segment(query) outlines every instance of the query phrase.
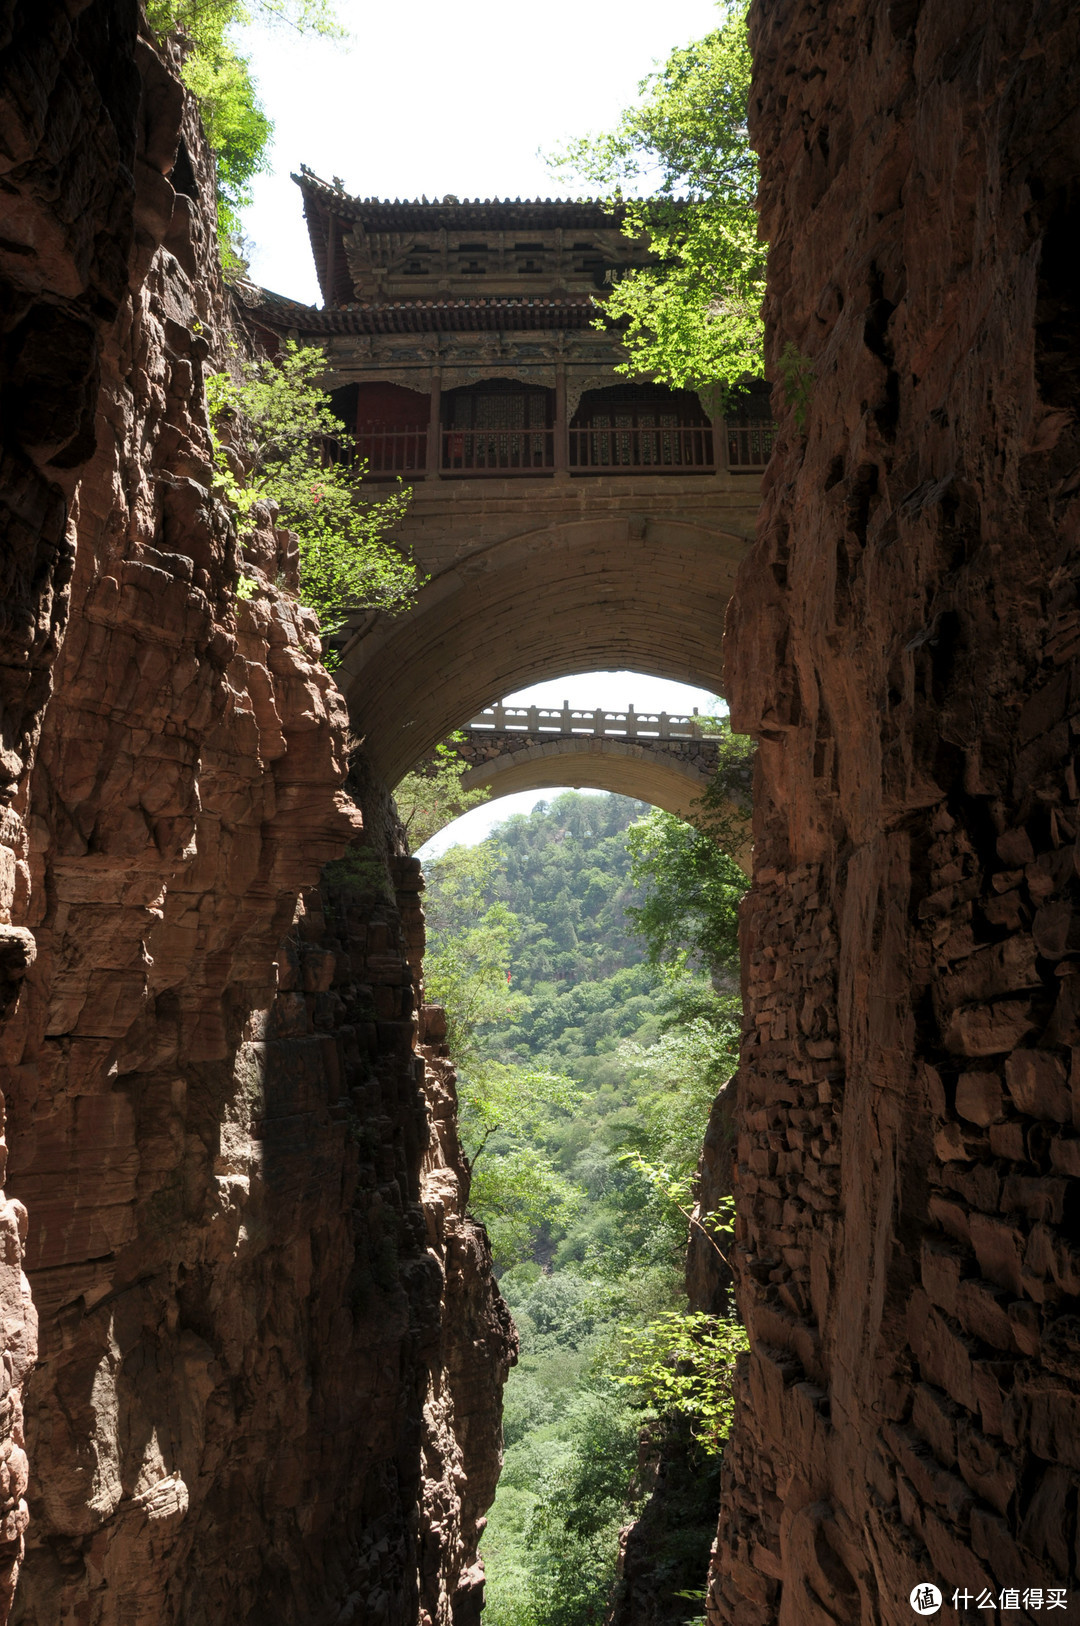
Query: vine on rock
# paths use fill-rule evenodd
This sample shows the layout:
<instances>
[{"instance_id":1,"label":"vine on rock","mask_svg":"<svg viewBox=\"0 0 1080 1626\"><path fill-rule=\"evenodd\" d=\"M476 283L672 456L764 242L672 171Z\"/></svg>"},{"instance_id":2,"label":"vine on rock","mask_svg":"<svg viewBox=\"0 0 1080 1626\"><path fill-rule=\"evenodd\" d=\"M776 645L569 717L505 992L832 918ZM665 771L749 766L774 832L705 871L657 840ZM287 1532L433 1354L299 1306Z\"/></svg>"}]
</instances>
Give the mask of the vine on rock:
<instances>
[{"instance_id":1,"label":"vine on rock","mask_svg":"<svg viewBox=\"0 0 1080 1626\"><path fill-rule=\"evenodd\" d=\"M298 33L341 39L345 37L328 0L254 0L250 6L242 0L147 0L147 20L158 37L177 40L183 53L182 78L198 104L208 142L216 157L218 237L223 269L227 274L243 270L241 210L252 202L251 183L256 175L269 170L268 156L274 125L261 106L248 59L237 42L238 31L255 23L292 28Z\"/></svg>"}]
</instances>

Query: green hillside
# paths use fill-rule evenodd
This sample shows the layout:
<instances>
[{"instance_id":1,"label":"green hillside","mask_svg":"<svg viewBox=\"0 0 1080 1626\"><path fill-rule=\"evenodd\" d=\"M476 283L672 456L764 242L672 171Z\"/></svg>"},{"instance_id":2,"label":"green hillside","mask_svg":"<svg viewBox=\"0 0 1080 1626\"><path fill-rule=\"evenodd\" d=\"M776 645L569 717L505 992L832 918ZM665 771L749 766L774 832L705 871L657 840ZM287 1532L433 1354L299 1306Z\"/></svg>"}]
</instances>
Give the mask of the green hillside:
<instances>
[{"instance_id":1,"label":"green hillside","mask_svg":"<svg viewBox=\"0 0 1080 1626\"><path fill-rule=\"evenodd\" d=\"M639 1429L653 1412L648 1388L629 1385L625 1339L681 1306L686 1203L711 1100L733 1066L738 1015L699 968L666 973L651 961L625 910L648 903L626 843L630 829L655 815L645 804L618 797L566 793L528 815L510 818L476 849L453 849L427 867L428 995L446 1003L459 1079L463 1140L474 1167L471 1207L489 1228L502 1285L521 1334L522 1357L505 1393L506 1465L481 1549L489 1572L485 1626L587 1626L602 1619L614 1572L619 1527L630 1518ZM700 1522L685 1537L686 1554L672 1560L672 1588L695 1584L714 1518L715 1464L702 1461Z\"/></svg>"}]
</instances>

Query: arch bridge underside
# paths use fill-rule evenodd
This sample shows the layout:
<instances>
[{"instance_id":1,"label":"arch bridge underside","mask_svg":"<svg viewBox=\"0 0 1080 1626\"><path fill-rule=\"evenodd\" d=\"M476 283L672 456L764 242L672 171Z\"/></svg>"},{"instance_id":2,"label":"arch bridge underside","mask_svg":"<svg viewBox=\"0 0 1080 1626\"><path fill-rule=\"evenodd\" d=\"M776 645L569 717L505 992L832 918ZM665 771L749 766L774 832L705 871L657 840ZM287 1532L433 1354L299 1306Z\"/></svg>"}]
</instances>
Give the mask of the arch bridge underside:
<instances>
[{"instance_id":1,"label":"arch bridge underside","mask_svg":"<svg viewBox=\"0 0 1080 1626\"><path fill-rule=\"evenodd\" d=\"M391 788L447 735L506 694L534 682L576 672L633 669L722 693L722 642L724 615L747 539L697 522L629 515L549 525L476 550L431 578L421 589L414 607L401 617L355 617L342 643L337 680L347 696L354 733L362 739L370 766ZM599 785L657 801L683 795L683 788L651 779L656 795L640 789L646 769L632 751L597 750L595 768L620 782ZM535 758L532 783L559 783L534 777L559 761L558 752Z\"/></svg>"},{"instance_id":2,"label":"arch bridge underside","mask_svg":"<svg viewBox=\"0 0 1080 1626\"><path fill-rule=\"evenodd\" d=\"M700 740L636 740L588 734L549 738L469 729L456 749L469 767L462 780L463 789L486 788L494 799L517 792L567 785L611 792L641 800L692 821L695 804L716 768L718 754L715 746Z\"/></svg>"}]
</instances>

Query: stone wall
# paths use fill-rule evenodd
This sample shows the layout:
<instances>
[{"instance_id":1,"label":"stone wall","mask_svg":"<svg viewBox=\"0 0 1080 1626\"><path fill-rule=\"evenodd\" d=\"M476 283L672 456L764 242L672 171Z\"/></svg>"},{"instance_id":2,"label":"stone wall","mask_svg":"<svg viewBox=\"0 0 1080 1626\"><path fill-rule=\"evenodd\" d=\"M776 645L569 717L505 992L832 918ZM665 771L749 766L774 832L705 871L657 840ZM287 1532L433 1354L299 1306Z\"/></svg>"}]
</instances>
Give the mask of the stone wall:
<instances>
[{"instance_id":1,"label":"stone wall","mask_svg":"<svg viewBox=\"0 0 1080 1626\"><path fill-rule=\"evenodd\" d=\"M4 44L2 302L6 350L0 491L10 523L0 675L5 779L0 935L8 1017L0 1034L11 1142L0 1289L4 1341L0 1619L6 1618L30 1501L29 1547L13 1618L39 1626L218 1626L221 1621L470 1626L482 1595L475 1540L498 1465L498 1390L514 1348L482 1233L463 1217L468 1180L452 1128L453 1083L434 1012L422 1030L420 877L375 786L346 795L345 708L320 663L315 621L295 600L296 544L264 510L244 547L255 591L236 599L241 553L227 514L214 499L201 377L221 353L223 311L213 238L214 180L195 117L171 65L137 37L137 9L126 0L16 6ZM34 1323L22 1262L41 1324L33 1382ZM319 892L320 870L344 852Z\"/></svg>"},{"instance_id":2,"label":"stone wall","mask_svg":"<svg viewBox=\"0 0 1080 1626\"><path fill-rule=\"evenodd\" d=\"M774 391L781 429L755 546L741 570L726 642L734 726L759 739L755 876L742 927L747 1018L737 1105L737 1293L753 1342L731 1445L707 1611L713 1624L909 1622L908 1592L925 1579L973 1603L988 1590L1002 1620L1044 1619L1049 1588L1076 1586L1080 1432L1080 1267L1076 1223L1080 1170L1078 791L1072 751L1080 725L1080 440L1074 411L1078 330L1075 273L1080 136L1074 81L1080 14L1066 1L756 0L751 131L762 158L762 228L770 243L768 344L773 378L782 358L806 410Z\"/></svg>"}]
</instances>

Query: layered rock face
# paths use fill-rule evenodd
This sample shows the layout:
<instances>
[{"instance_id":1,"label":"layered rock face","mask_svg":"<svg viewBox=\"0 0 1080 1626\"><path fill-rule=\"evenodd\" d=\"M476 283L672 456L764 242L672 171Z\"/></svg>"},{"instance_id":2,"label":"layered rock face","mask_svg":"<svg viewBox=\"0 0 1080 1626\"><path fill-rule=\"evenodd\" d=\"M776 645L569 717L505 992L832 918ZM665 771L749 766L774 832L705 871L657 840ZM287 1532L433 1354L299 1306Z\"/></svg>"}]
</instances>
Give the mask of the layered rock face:
<instances>
[{"instance_id":1,"label":"layered rock face","mask_svg":"<svg viewBox=\"0 0 1080 1626\"><path fill-rule=\"evenodd\" d=\"M239 550L227 514L214 499L202 380L224 339L213 240L214 178L175 72L136 36L137 11L123 0L15 8L3 68L5 398L0 493L10 512L2 665L5 791L0 941L7 992L2 1044L10 1139L0 1292L4 1339L0 1619L6 1618L30 1500L29 1549L13 1617L28 1623L384 1622L386 1626L468 1626L480 1608L476 1539L498 1466L498 1389L512 1356L513 1332L494 1287L484 1235L463 1217L468 1182L453 1128L453 1081L437 1027L422 1031L420 877L375 794L366 818L345 792L345 709L320 664L315 621L296 604L294 541L264 512L245 546L255 590L238 601ZM25 1394L35 1332L23 1264L40 1322L39 1362Z\"/></svg>"},{"instance_id":2,"label":"layered rock face","mask_svg":"<svg viewBox=\"0 0 1080 1626\"><path fill-rule=\"evenodd\" d=\"M1079 328L1075 273L1080 134L1074 83L1080 16L1065 0L757 2L751 19L756 62L751 128L763 162L763 230L770 243L769 346L781 432L756 545L741 571L726 645L734 726L760 740L754 884L743 922L747 1024L737 1104L738 1298L754 1341L732 1439L708 1607L713 1624L908 1622L910 1589L924 1579L976 1609L985 1588L1003 1620L1044 1619L1050 1588L1076 1585L1080 1431L1080 1072L1079 791L1072 750L1080 725L1080 443L1075 414Z\"/></svg>"}]
</instances>

